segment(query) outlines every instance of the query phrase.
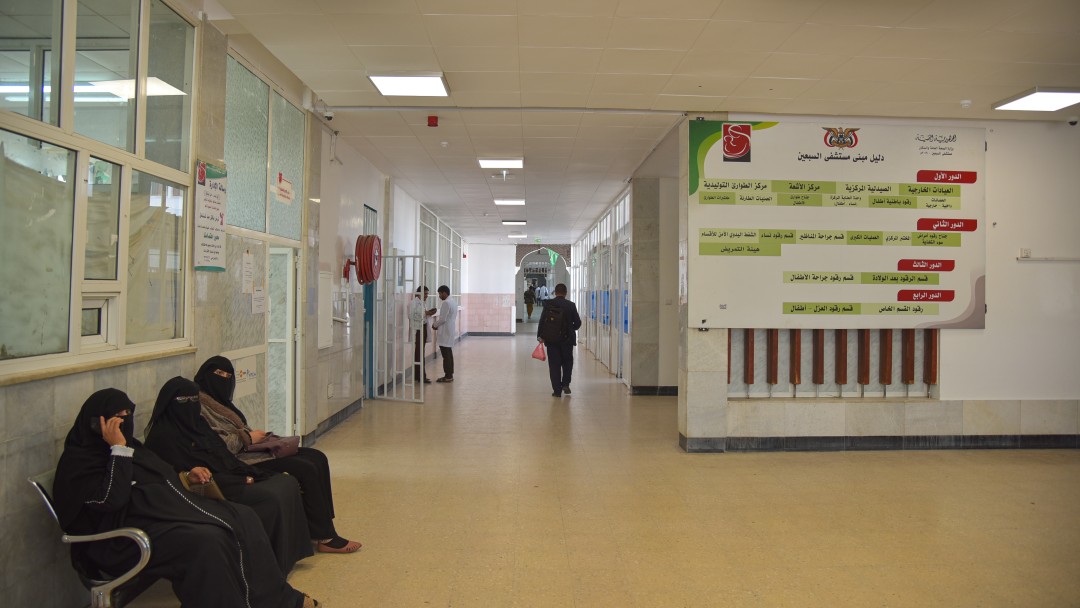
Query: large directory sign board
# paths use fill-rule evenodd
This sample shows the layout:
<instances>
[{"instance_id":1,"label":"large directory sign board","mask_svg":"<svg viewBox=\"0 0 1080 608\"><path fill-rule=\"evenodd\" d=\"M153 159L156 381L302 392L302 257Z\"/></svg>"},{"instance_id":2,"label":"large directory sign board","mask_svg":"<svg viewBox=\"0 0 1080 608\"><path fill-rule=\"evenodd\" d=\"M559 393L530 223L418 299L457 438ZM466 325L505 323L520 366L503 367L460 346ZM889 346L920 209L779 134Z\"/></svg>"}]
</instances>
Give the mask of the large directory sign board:
<instances>
[{"instance_id":1,"label":"large directory sign board","mask_svg":"<svg viewBox=\"0 0 1080 608\"><path fill-rule=\"evenodd\" d=\"M807 122L728 122L693 120L689 122L688 298L690 324L694 327L797 328L855 328L984 327L985 240L984 201L985 130L976 128L883 125L847 120L826 124Z\"/></svg>"}]
</instances>

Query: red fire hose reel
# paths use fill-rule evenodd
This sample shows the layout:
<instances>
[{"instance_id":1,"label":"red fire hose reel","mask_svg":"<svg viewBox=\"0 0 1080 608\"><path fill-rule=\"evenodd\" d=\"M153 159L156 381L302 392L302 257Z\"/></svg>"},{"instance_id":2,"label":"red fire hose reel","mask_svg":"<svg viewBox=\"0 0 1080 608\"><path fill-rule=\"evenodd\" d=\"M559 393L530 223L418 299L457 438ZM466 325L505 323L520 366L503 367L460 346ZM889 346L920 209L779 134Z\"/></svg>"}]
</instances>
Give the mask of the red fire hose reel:
<instances>
[{"instance_id":1,"label":"red fire hose reel","mask_svg":"<svg viewBox=\"0 0 1080 608\"><path fill-rule=\"evenodd\" d=\"M355 258L346 260L343 268L342 275L347 281L350 277L350 266L356 266L357 279L360 284L372 283L380 277L382 256L380 238L376 235L362 235L357 238L355 246Z\"/></svg>"}]
</instances>

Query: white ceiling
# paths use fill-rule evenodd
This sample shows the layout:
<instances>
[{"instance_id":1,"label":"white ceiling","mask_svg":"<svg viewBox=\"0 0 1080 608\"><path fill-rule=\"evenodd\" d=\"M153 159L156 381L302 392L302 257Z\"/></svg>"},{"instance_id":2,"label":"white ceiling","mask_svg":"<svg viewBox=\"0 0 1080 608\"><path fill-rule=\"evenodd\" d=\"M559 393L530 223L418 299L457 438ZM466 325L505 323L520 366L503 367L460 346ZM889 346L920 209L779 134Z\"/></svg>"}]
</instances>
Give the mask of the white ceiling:
<instances>
[{"instance_id":1,"label":"white ceiling","mask_svg":"<svg viewBox=\"0 0 1080 608\"><path fill-rule=\"evenodd\" d=\"M1080 112L1077 106L1055 113L993 112L990 104L1037 85L1080 87L1080 0L611 0L216 0L224 10L209 10L223 32L253 35L337 113L332 125L341 137L472 242L511 242L499 219L527 219L528 241L575 242L622 190L633 171L679 119L677 113L714 111L962 119L1064 119ZM367 79L368 73L443 71L451 92L450 98L383 98ZM525 167L503 182L475 163L478 156L524 156ZM527 198L527 207L494 207L495 197ZM427 115L439 115L439 128L427 128Z\"/></svg>"}]
</instances>

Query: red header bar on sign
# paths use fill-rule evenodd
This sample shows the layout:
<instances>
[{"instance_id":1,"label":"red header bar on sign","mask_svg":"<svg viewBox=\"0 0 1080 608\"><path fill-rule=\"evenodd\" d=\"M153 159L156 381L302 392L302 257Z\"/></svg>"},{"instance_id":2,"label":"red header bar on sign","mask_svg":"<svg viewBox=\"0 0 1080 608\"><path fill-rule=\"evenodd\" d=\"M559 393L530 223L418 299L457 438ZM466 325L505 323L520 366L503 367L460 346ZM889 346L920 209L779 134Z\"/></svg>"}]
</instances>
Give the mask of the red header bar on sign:
<instances>
[{"instance_id":1,"label":"red header bar on sign","mask_svg":"<svg viewBox=\"0 0 1080 608\"><path fill-rule=\"evenodd\" d=\"M944 183L975 183L977 178L977 172L971 171L924 170L917 171L917 182Z\"/></svg>"},{"instance_id":2,"label":"red header bar on sign","mask_svg":"<svg viewBox=\"0 0 1080 608\"><path fill-rule=\"evenodd\" d=\"M898 271L914 271L949 272L955 269L955 260L928 260L902 259L898 261Z\"/></svg>"},{"instance_id":3,"label":"red header bar on sign","mask_svg":"<svg viewBox=\"0 0 1080 608\"><path fill-rule=\"evenodd\" d=\"M971 232L977 229L977 219L958 219L936 218L920 218L917 223L917 230L922 231L946 231Z\"/></svg>"},{"instance_id":4,"label":"red header bar on sign","mask_svg":"<svg viewBox=\"0 0 1080 608\"><path fill-rule=\"evenodd\" d=\"M954 298L955 290L899 290L897 297L897 301L932 302L951 302Z\"/></svg>"}]
</instances>

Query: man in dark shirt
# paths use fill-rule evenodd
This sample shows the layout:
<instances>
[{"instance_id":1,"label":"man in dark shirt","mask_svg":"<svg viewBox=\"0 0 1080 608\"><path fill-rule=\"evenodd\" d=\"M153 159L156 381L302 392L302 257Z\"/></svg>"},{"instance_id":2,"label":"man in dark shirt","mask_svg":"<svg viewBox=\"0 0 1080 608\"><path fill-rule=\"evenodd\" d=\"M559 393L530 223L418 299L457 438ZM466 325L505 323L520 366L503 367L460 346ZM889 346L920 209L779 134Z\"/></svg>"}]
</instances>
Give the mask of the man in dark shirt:
<instances>
[{"instance_id":1,"label":"man in dark shirt","mask_svg":"<svg viewBox=\"0 0 1080 608\"><path fill-rule=\"evenodd\" d=\"M576 341L576 332L581 326L581 320L575 304L566 298L567 290L565 284L559 283L554 290L554 298L545 302L545 310L541 313L537 335L538 341L544 344L547 350L547 359L553 392L552 397L561 397L563 393L571 394L570 386L574 360L573 351ZM558 307L561 314L548 315L548 307ZM551 319L558 317L557 322ZM559 322L558 327L552 325Z\"/></svg>"}]
</instances>

